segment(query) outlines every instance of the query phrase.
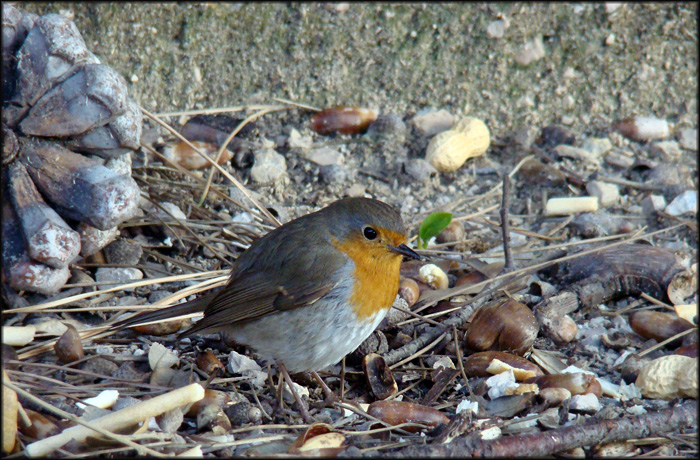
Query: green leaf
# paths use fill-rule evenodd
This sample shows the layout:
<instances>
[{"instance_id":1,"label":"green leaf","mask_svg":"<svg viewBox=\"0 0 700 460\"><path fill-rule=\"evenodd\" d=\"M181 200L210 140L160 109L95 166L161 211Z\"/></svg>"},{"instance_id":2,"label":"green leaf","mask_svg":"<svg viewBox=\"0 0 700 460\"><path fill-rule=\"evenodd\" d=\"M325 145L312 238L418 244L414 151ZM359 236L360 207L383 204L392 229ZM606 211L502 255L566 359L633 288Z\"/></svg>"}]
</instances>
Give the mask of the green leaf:
<instances>
[{"instance_id":1,"label":"green leaf","mask_svg":"<svg viewBox=\"0 0 700 460\"><path fill-rule=\"evenodd\" d=\"M436 236L449 225L452 219L452 214L445 212L438 212L432 214L425 218L420 227L419 232L419 248L425 249L429 240L433 237Z\"/></svg>"}]
</instances>

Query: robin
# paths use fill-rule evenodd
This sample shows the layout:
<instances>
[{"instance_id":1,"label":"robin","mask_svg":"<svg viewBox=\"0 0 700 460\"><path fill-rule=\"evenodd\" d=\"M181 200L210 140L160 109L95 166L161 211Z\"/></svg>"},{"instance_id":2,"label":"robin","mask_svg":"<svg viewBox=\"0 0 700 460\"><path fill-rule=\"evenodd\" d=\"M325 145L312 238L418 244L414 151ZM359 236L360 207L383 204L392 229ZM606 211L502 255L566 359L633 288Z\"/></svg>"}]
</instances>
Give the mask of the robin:
<instances>
[{"instance_id":1,"label":"robin","mask_svg":"<svg viewBox=\"0 0 700 460\"><path fill-rule=\"evenodd\" d=\"M185 303L159 310L140 314L115 324L121 327L203 312L203 318L181 334L179 338L205 332L221 332L225 338L250 347L267 361L276 361L292 389L288 373L311 372L320 380L315 372L336 363L359 346L379 324L390 309L398 291L400 266L403 256L420 260L419 255L406 245L407 231L398 211L384 202L365 198L345 198L337 201L319 211L301 217L284 224L253 243L234 263L228 283L219 291ZM300 399L295 395L305 421L310 418Z\"/></svg>"}]
</instances>

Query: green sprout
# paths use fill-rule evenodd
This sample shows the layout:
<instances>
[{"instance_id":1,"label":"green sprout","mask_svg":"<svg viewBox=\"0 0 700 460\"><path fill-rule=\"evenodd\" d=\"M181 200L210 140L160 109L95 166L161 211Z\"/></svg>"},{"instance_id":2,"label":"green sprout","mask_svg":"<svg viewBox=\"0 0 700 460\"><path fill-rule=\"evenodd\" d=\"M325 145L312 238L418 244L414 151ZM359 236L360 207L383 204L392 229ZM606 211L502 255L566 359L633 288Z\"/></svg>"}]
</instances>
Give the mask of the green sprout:
<instances>
[{"instance_id":1,"label":"green sprout","mask_svg":"<svg viewBox=\"0 0 700 460\"><path fill-rule=\"evenodd\" d=\"M419 232L419 236L418 247L421 249L426 249L428 242L432 237L436 236L449 225L452 219L452 214L445 212L436 212L425 218L420 227Z\"/></svg>"}]
</instances>

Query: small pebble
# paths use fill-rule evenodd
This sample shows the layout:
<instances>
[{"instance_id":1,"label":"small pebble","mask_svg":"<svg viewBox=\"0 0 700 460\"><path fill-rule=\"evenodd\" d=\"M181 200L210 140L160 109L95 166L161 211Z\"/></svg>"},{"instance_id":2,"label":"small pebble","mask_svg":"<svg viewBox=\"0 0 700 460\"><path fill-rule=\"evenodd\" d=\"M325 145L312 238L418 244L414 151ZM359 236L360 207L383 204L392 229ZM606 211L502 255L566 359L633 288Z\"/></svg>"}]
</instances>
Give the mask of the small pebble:
<instances>
[{"instance_id":1,"label":"small pebble","mask_svg":"<svg viewBox=\"0 0 700 460\"><path fill-rule=\"evenodd\" d=\"M137 265L143 253L142 247L129 239L119 239L109 244L103 248L104 255L108 263L122 265Z\"/></svg>"},{"instance_id":2,"label":"small pebble","mask_svg":"<svg viewBox=\"0 0 700 460\"><path fill-rule=\"evenodd\" d=\"M654 214L659 211L663 210L667 204L665 199L663 195L650 195L642 200L641 204L643 212L646 216L650 216Z\"/></svg>"},{"instance_id":3,"label":"small pebble","mask_svg":"<svg viewBox=\"0 0 700 460\"><path fill-rule=\"evenodd\" d=\"M349 173L347 169L340 165L334 164L329 165L321 166L319 170L319 174L322 181L328 184L339 184L343 183L347 181L349 177Z\"/></svg>"},{"instance_id":4,"label":"small pebble","mask_svg":"<svg viewBox=\"0 0 700 460\"><path fill-rule=\"evenodd\" d=\"M581 148L586 151L590 153L593 157L598 158L607 153L612 149L612 144L608 138L585 138L581 144Z\"/></svg>"},{"instance_id":5,"label":"small pebble","mask_svg":"<svg viewBox=\"0 0 700 460\"><path fill-rule=\"evenodd\" d=\"M120 284L127 284L133 281L139 280L143 278L143 272L139 269L128 267L121 268L111 267L101 267L96 270L95 276L98 283L119 283L117 284L98 284L100 290L112 288ZM128 288L125 291L133 292L134 288Z\"/></svg>"},{"instance_id":6,"label":"small pebble","mask_svg":"<svg viewBox=\"0 0 700 460\"><path fill-rule=\"evenodd\" d=\"M352 197L360 197L364 196L365 192L365 188L362 184L357 183L355 184L354 184L345 191L345 196Z\"/></svg>"},{"instance_id":7,"label":"small pebble","mask_svg":"<svg viewBox=\"0 0 700 460\"><path fill-rule=\"evenodd\" d=\"M445 110L441 110L437 111L433 109L426 109L418 112L412 119L410 123L414 126L420 135L427 137L434 136L434 135L447 130L451 128L455 122L455 117Z\"/></svg>"},{"instance_id":8,"label":"small pebble","mask_svg":"<svg viewBox=\"0 0 700 460\"><path fill-rule=\"evenodd\" d=\"M387 114L381 114L369 127L365 136L379 141L379 140L393 143L397 145L401 145L405 142L407 131L406 125L402 118L396 114L391 113Z\"/></svg>"},{"instance_id":9,"label":"small pebble","mask_svg":"<svg viewBox=\"0 0 700 460\"><path fill-rule=\"evenodd\" d=\"M680 216L689 213L697 213L697 191L693 190L688 190L677 196L664 210L668 214L675 216Z\"/></svg>"},{"instance_id":10,"label":"small pebble","mask_svg":"<svg viewBox=\"0 0 700 460\"><path fill-rule=\"evenodd\" d=\"M321 147L323 148L314 149L303 155L303 158L316 164L321 166L336 165L340 165L343 161L343 157L339 151L326 147Z\"/></svg>"},{"instance_id":11,"label":"small pebble","mask_svg":"<svg viewBox=\"0 0 700 460\"><path fill-rule=\"evenodd\" d=\"M569 406L569 410L576 412L581 412L591 414L595 414L600 410L601 406L599 401L597 397L591 393L586 394L581 394L572 396Z\"/></svg>"},{"instance_id":12,"label":"small pebble","mask_svg":"<svg viewBox=\"0 0 700 460\"><path fill-rule=\"evenodd\" d=\"M587 192L592 196L598 197L600 206L607 207L617 203L620 198L619 188L616 185L600 181L589 181L586 187Z\"/></svg>"},{"instance_id":13,"label":"small pebble","mask_svg":"<svg viewBox=\"0 0 700 460\"><path fill-rule=\"evenodd\" d=\"M586 150L581 148L571 146L571 145L562 144L557 146L554 150L559 156L564 157L570 158L587 162L596 165L600 164L599 160L596 158Z\"/></svg>"},{"instance_id":14,"label":"small pebble","mask_svg":"<svg viewBox=\"0 0 700 460\"><path fill-rule=\"evenodd\" d=\"M544 57L545 53L543 42L541 37L537 37L537 38L529 42L522 46L514 58L519 65L526 66Z\"/></svg>"},{"instance_id":15,"label":"small pebble","mask_svg":"<svg viewBox=\"0 0 700 460\"><path fill-rule=\"evenodd\" d=\"M619 121L613 124L612 128L629 139L640 142L666 138L670 135L670 126L666 120L653 117L644 117L638 116Z\"/></svg>"},{"instance_id":16,"label":"small pebble","mask_svg":"<svg viewBox=\"0 0 700 460\"><path fill-rule=\"evenodd\" d=\"M310 149L313 143L312 136L308 135L304 136L301 135L297 129L291 128L289 136L287 140L287 144L290 149L298 149L302 151L305 151Z\"/></svg>"},{"instance_id":17,"label":"small pebble","mask_svg":"<svg viewBox=\"0 0 700 460\"><path fill-rule=\"evenodd\" d=\"M432 166L429 162L421 158L413 159L406 162L404 165L405 170L407 174L417 181L422 182L426 181L433 175L437 174L437 169Z\"/></svg>"},{"instance_id":18,"label":"small pebble","mask_svg":"<svg viewBox=\"0 0 700 460\"><path fill-rule=\"evenodd\" d=\"M650 145L649 150L650 156L653 158L658 158L666 160L676 160L680 158L682 154L678 141L660 141L654 143Z\"/></svg>"},{"instance_id":19,"label":"small pebble","mask_svg":"<svg viewBox=\"0 0 700 460\"><path fill-rule=\"evenodd\" d=\"M698 150L697 142L698 144L698 134L697 129L684 129L679 131L677 136L680 146L684 149L694 151Z\"/></svg>"},{"instance_id":20,"label":"small pebble","mask_svg":"<svg viewBox=\"0 0 700 460\"><path fill-rule=\"evenodd\" d=\"M271 183L281 178L285 173L287 169L286 161L284 157L272 149L266 149L254 153L254 164L250 171L251 179L255 182L262 184L266 184Z\"/></svg>"},{"instance_id":21,"label":"small pebble","mask_svg":"<svg viewBox=\"0 0 700 460\"><path fill-rule=\"evenodd\" d=\"M486 32L489 38L493 38L495 39L502 38L508 26L508 21L502 19L498 19L490 23L486 30Z\"/></svg>"}]
</instances>

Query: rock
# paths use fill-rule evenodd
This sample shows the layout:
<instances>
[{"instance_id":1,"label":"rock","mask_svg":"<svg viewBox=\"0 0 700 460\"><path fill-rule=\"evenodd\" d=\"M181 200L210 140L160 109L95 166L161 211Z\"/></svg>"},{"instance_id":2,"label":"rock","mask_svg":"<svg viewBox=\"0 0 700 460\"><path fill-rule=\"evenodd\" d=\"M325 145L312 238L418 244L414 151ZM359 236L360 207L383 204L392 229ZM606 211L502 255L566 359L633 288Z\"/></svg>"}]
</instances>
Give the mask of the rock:
<instances>
[{"instance_id":1,"label":"rock","mask_svg":"<svg viewBox=\"0 0 700 460\"><path fill-rule=\"evenodd\" d=\"M438 172L429 162L421 158L413 159L406 162L404 165L405 170L407 174L417 181L422 182L427 181L430 177Z\"/></svg>"},{"instance_id":2,"label":"rock","mask_svg":"<svg viewBox=\"0 0 700 460\"><path fill-rule=\"evenodd\" d=\"M611 141L607 138L587 138L582 141L581 148L585 150L590 153L593 157L598 158L607 153L612 149L612 145Z\"/></svg>"},{"instance_id":3,"label":"rock","mask_svg":"<svg viewBox=\"0 0 700 460\"><path fill-rule=\"evenodd\" d=\"M333 164L321 166L319 171L320 177L322 181L328 184L332 184L334 183L339 184L343 183L347 181L349 177L349 173L347 169L341 165Z\"/></svg>"},{"instance_id":4,"label":"rock","mask_svg":"<svg viewBox=\"0 0 700 460\"><path fill-rule=\"evenodd\" d=\"M675 216L679 216L688 213L697 213L697 191L693 190L686 190L686 191L677 196L664 210L666 213Z\"/></svg>"},{"instance_id":5,"label":"rock","mask_svg":"<svg viewBox=\"0 0 700 460\"><path fill-rule=\"evenodd\" d=\"M447 130L451 128L455 121L455 117L445 110L441 110L437 111L433 109L420 110L413 118L411 122L421 136L429 137Z\"/></svg>"},{"instance_id":6,"label":"rock","mask_svg":"<svg viewBox=\"0 0 700 460\"><path fill-rule=\"evenodd\" d=\"M503 19L499 19L490 23L486 30L486 32L489 38L493 38L495 39L502 38L509 24L509 21Z\"/></svg>"},{"instance_id":7,"label":"rock","mask_svg":"<svg viewBox=\"0 0 700 460\"><path fill-rule=\"evenodd\" d=\"M281 178L285 173L287 169L286 161L284 157L272 149L264 149L266 150L257 151L254 156L254 164L250 172L251 179L255 182L262 184L267 184L275 181Z\"/></svg>"},{"instance_id":8,"label":"rock","mask_svg":"<svg viewBox=\"0 0 700 460\"><path fill-rule=\"evenodd\" d=\"M544 57L545 53L543 42L541 37L537 37L537 38L527 43L520 48L514 58L519 65L526 66Z\"/></svg>"},{"instance_id":9,"label":"rock","mask_svg":"<svg viewBox=\"0 0 700 460\"><path fill-rule=\"evenodd\" d=\"M600 410L601 406L599 401L595 394L589 393L587 394L581 394L572 396L569 406L569 410L576 412L581 412L591 414L595 414Z\"/></svg>"},{"instance_id":10,"label":"rock","mask_svg":"<svg viewBox=\"0 0 700 460\"><path fill-rule=\"evenodd\" d=\"M312 150L304 155L303 154L303 158L316 164L322 166L335 165L339 165L343 162L343 158L341 154L336 150L326 147L316 149Z\"/></svg>"},{"instance_id":11,"label":"rock","mask_svg":"<svg viewBox=\"0 0 700 460\"><path fill-rule=\"evenodd\" d=\"M345 191L345 196L352 197L360 197L364 196L365 191L365 187L362 185L358 183L354 184Z\"/></svg>"},{"instance_id":12,"label":"rock","mask_svg":"<svg viewBox=\"0 0 700 460\"><path fill-rule=\"evenodd\" d=\"M592 196L598 197L599 203L600 206L605 207L615 204L620 200L619 188L614 184L607 183L600 181L589 181L586 187L587 192Z\"/></svg>"},{"instance_id":13,"label":"rock","mask_svg":"<svg viewBox=\"0 0 700 460\"><path fill-rule=\"evenodd\" d=\"M96 281L99 283L116 283L114 284L98 284L100 290L107 289L117 286L120 284L127 284L133 281L143 279L143 273L139 269L128 267L123 268L107 267L99 267L95 274ZM123 289L130 292L134 290L134 288Z\"/></svg>"},{"instance_id":14,"label":"rock","mask_svg":"<svg viewBox=\"0 0 700 460\"><path fill-rule=\"evenodd\" d=\"M306 151L310 149L313 143L312 136L308 135L304 136L301 135L298 130L292 128L290 132L289 136L287 140L287 144L290 149L297 149L302 151Z\"/></svg>"},{"instance_id":15,"label":"rock","mask_svg":"<svg viewBox=\"0 0 700 460\"><path fill-rule=\"evenodd\" d=\"M663 195L650 195L642 200L641 204L643 212L646 216L651 216L657 212L663 210L667 204L665 199Z\"/></svg>"},{"instance_id":16,"label":"rock","mask_svg":"<svg viewBox=\"0 0 700 460\"><path fill-rule=\"evenodd\" d=\"M390 113L388 114L380 114L377 118L369 127L365 136L374 140L388 143L392 143L396 145L401 145L405 142L407 131L406 125L401 117L396 114Z\"/></svg>"},{"instance_id":17,"label":"rock","mask_svg":"<svg viewBox=\"0 0 700 460\"><path fill-rule=\"evenodd\" d=\"M119 239L109 244L103 249L105 257L108 263L122 265L137 265L143 253L142 247L131 240L127 239Z\"/></svg>"},{"instance_id":18,"label":"rock","mask_svg":"<svg viewBox=\"0 0 700 460\"><path fill-rule=\"evenodd\" d=\"M594 156L586 150L581 148L571 146L571 145L562 144L557 146L554 150L559 156L564 157L580 160L596 165L600 166L600 161Z\"/></svg>"},{"instance_id":19,"label":"rock","mask_svg":"<svg viewBox=\"0 0 700 460\"><path fill-rule=\"evenodd\" d=\"M699 150L698 149L697 145L698 139L698 134L697 129L684 129L679 131L677 135L678 141L680 145L683 149L695 151Z\"/></svg>"},{"instance_id":20,"label":"rock","mask_svg":"<svg viewBox=\"0 0 700 460\"><path fill-rule=\"evenodd\" d=\"M660 141L652 144L649 148L649 153L652 158L659 158L667 160L675 160L679 159L682 154L680 147L678 142L674 141Z\"/></svg>"}]
</instances>

